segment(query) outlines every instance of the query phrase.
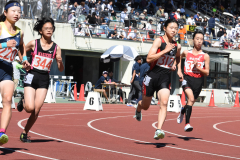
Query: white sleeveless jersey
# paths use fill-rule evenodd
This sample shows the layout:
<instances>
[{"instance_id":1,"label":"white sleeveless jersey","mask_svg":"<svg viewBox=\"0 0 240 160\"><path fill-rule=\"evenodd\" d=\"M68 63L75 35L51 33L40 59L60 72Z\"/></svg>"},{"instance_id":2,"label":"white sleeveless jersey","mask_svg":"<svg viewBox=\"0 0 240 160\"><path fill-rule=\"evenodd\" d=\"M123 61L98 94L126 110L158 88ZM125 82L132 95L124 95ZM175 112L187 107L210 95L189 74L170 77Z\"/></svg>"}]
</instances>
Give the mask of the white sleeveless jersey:
<instances>
[{"instance_id":1,"label":"white sleeveless jersey","mask_svg":"<svg viewBox=\"0 0 240 160\"><path fill-rule=\"evenodd\" d=\"M0 36L0 43L4 43L9 41L10 40L14 39L16 41L16 45L15 47L11 47L2 49L0 49L0 60L2 60L6 61L10 63L14 61L14 59L18 52L20 42L21 38L21 31L17 26L16 29L16 33L14 34L9 33L8 29L7 28L4 23L5 22L0 22L1 27Z\"/></svg>"}]
</instances>

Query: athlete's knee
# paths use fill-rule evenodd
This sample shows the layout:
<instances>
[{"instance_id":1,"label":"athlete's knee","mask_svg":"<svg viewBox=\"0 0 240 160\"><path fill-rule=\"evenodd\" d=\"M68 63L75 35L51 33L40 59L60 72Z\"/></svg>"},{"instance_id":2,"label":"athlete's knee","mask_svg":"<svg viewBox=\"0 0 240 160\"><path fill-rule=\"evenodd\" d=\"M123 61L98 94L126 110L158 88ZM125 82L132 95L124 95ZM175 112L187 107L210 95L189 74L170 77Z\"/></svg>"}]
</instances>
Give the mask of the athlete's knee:
<instances>
[{"instance_id":1,"label":"athlete's knee","mask_svg":"<svg viewBox=\"0 0 240 160\"><path fill-rule=\"evenodd\" d=\"M189 101L187 102L194 103L195 100L194 97L189 97L188 100Z\"/></svg>"},{"instance_id":2,"label":"athlete's knee","mask_svg":"<svg viewBox=\"0 0 240 160\"><path fill-rule=\"evenodd\" d=\"M34 110L34 106L30 105L27 105L26 103L25 107L25 111L28 113L32 113Z\"/></svg>"},{"instance_id":3,"label":"athlete's knee","mask_svg":"<svg viewBox=\"0 0 240 160\"><path fill-rule=\"evenodd\" d=\"M4 104L11 104L12 102L12 96L4 96L2 102Z\"/></svg>"},{"instance_id":4,"label":"athlete's knee","mask_svg":"<svg viewBox=\"0 0 240 160\"><path fill-rule=\"evenodd\" d=\"M160 106L167 106L168 102L168 100L161 100L160 104L162 105Z\"/></svg>"}]
</instances>

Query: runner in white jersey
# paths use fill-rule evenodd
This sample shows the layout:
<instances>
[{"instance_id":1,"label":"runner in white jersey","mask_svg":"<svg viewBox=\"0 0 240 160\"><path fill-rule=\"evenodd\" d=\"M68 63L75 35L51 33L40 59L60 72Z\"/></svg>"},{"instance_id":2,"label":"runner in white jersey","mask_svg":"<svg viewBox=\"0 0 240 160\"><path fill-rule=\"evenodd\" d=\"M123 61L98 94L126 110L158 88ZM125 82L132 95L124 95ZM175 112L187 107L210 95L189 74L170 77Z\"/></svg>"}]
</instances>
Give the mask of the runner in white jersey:
<instances>
[{"instance_id":1,"label":"runner in white jersey","mask_svg":"<svg viewBox=\"0 0 240 160\"><path fill-rule=\"evenodd\" d=\"M21 58L24 51L23 34L23 33L15 24L20 18L21 14L21 10L20 5L17 1L9 1L4 7L4 12L0 17L0 93L2 97L3 110L2 111L1 115L0 138L0 145L1 145L8 142L8 137L5 133L10 121L11 117L11 107L12 99L14 88L14 84L12 76L13 74L13 68L12 63L14 60L15 56L19 53L19 57Z\"/></svg>"},{"instance_id":2,"label":"runner in white jersey","mask_svg":"<svg viewBox=\"0 0 240 160\"><path fill-rule=\"evenodd\" d=\"M173 38L178 32L178 22L174 19L170 19L165 22L164 27L165 35L159 38L155 39L151 48L148 54L146 61L150 64L150 68L145 77L143 81L143 87L142 91L143 91L142 101L139 101L136 109L135 116L138 121L142 120L141 110L147 110L150 106L153 94L157 92L160 103L160 108L158 118L158 124L157 129L154 135L154 139L158 140L164 138L165 134L162 130L162 127L166 117L167 113L167 105L170 94L171 71L176 70L176 64L178 64L180 60L181 45L176 43Z\"/></svg>"},{"instance_id":3,"label":"runner in white jersey","mask_svg":"<svg viewBox=\"0 0 240 160\"><path fill-rule=\"evenodd\" d=\"M31 115L28 120L23 131L20 136L20 141L30 143L31 141L27 135L29 131L36 121L38 117L38 115L46 97L49 85L49 74L53 60L56 58L57 66L59 71L62 72L64 68L61 55L61 50L59 46L50 39L55 29L54 23L53 19L49 18L43 18L42 20L38 20L34 26L34 30L38 32L41 36L41 38L36 40L30 41L26 46L26 51L32 51L30 59L31 64L26 60L29 66L28 71L25 76L24 85L24 96L19 102L17 108L20 113L24 108L26 112L31 113ZM25 56L27 55L22 55Z\"/></svg>"},{"instance_id":4,"label":"runner in white jersey","mask_svg":"<svg viewBox=\"0 0 240 160\"><path fill-rule=\"evenodd\" d=\"M203 31L195 31L193 35L194 48L190 51L186 50L181 54L181 60L184 56L185 57L184 68L184 75L182 74L181 65L181 61L178 65L178 74L180 78L180 81L182 81L182 87L184 92L188 99L187 103L182 109L177 119L177 123L181 123L185 113L185 117L186 121L184 131L189 132L193 130L193 128L190 124L190 118L192 111L192 107L194 103L198 97L202 89L204 76L208 76L209 74L209 63L210 59L209 55L203 52L201 48L203 41L204 36L202 32Z\"/></svg>"}]
</instances>

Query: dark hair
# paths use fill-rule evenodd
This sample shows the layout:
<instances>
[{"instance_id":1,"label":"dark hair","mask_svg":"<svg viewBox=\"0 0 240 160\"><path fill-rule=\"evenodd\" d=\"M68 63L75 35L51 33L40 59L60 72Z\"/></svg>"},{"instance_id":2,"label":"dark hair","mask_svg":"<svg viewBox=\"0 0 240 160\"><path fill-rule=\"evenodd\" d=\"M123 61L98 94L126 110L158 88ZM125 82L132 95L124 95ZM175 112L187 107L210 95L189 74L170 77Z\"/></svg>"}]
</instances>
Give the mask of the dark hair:
<instances>
[{"instance_id":1,"label":"dark hair","mask_svg":"<svg viewBox=\"0 0 240 160\"><path fill-rule=\"evenodd\" d=\"M194 17L193 13L192 15L191 13L190 17Z\"/></svg>"},{"instance_id":2,"label":"dark hair","mask_svg":"<svg viewBox=\"0 0 240 160\"><path fill-rule=\"evenodd\" d=\"M196 34L202 34L204 37L204 33L200 30L196 30L193 35L193 40L195 38Z\"/></svg>"},{"instance_id":3,"label":"dark hair","mask_svg":"<svg viewBox=\"0 0 240 160\"><path fill-rule=\"evenodd\" d=\"M0 14L0 22L4 22L6 19L6 17L3 12L1 16ZM6 6L11 3L20 3L17 1L10 1L6 3L4 7L4 10ZM8 9L5 11L8 12Z\"/></svg>"},{"instance_id":4,"label":"dark hair","mask_svg":"<svg viewBox=\"0 0 240 160\"><path fill-rule=\"evenodd\" d=\"M135 61L141 60L142 58L139 54L135 59Z\"/></svg>"},{"instance_id":5,"label":"dark hair","mask_svg":"<svg viewBox=\"0 0 240 160\"><path fill-rule=\"evenodd\" d=\"M55 29L54 20L51 18L47 17L43 17L43 18L37 21L34 26L33 30L37 32L38 32L39 35L41 35L40 30L42 30L43 25L49 22L51 23L54 29L53 30L54 33Z\"/></svg>"},{"instance_id":6,"label":"dark hair","mask_svg":"<svg viewBox=\"0 0 240 160\"><path fill-rule=\"evenodd\" d=\"M92 17L95 17L96 16L96 12L93 12L92 15Z\"/></svg>"},{"instance_id":7,"label":"dark hair","mask_svg":"<svg viewBox=\"0 0 240 160\"><path fill-rule=\"evenodd\" d=\"M165 20L164 27L167 28L168 24L172 23L176 23L179 27L179 25L176 19L168 19L166 22Z\"/></svg>"}]
</instances>

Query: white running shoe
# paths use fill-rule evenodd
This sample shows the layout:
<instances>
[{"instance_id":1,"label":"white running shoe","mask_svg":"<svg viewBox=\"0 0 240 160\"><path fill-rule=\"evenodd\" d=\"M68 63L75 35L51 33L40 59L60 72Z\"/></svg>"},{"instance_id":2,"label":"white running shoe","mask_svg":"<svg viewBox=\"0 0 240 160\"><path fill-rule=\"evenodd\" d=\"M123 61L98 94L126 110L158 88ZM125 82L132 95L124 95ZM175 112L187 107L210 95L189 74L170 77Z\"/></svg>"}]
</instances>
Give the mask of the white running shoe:
<instances>
[{"instance_id":1,"label":"white running shoe","mask_svg":"<svg viewBox=\"0 0 240 160\"><path fill-rule=\"evenodd\" d=\"M165 133L161 130L157 129L155 133L154 138L156 140L163 139L165 137Z\"/></svg>"},{"instance_id":2,"label":"white running shoe","mask_svg":"<svg viewBox=\"0 0 240 160\"><path fill-rule=\"evenodd\" d=\"M178 117L177 118L177 123L180 123L178 124L182 123L184 116L185 115L181 113L181 111L185 108L182 107L180 112Z\"/></svg>"},{"instance_id":3,"label":"white running shoe","mask_svg":"<svg viewBox=\"0 0 240 160\"><path fill-rule=\"evenodd\" d=\"M190 132L194 129L193 128L189 123L187 125L186 123L185 129L184 127L185 132Z\"/></svg>"}]
</instances>

